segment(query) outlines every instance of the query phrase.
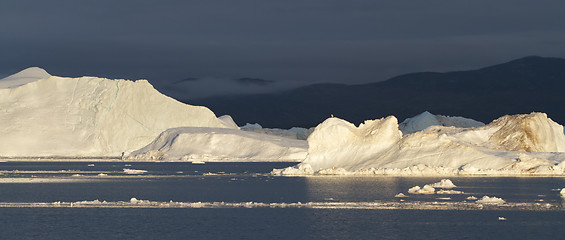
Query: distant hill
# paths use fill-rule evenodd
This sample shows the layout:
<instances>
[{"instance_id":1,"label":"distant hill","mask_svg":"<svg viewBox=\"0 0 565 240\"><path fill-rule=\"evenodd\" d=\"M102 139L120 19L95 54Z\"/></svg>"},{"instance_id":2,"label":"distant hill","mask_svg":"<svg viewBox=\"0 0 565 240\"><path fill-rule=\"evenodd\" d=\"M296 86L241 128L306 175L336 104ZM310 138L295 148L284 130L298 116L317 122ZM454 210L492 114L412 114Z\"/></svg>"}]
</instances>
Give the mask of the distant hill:
<instances>
[{"instance_id":1,"label":"distant hill","mask_svg":"<svg viewBox=\"0 0 565 240\"><path fill-rule=\"evenodd\" d=\"M442 115L467 117L487 123L494 119L506 114L529 113L533 111L545 112L555 121L561 124L565 124L565 59L540 57L531 56L476 70L448 72L444 73L424 72L401 75L382 82L356 85L332 84L317 84L271 94L261 94L192 99L188 103L207 106L218 115L230 114L240 126L246 123L259 123L265 127L289 128L295 126L308 127L315 126L331 115L356 123L395 114L400 121L426 111Z\"/></svg>"}]
</instances>

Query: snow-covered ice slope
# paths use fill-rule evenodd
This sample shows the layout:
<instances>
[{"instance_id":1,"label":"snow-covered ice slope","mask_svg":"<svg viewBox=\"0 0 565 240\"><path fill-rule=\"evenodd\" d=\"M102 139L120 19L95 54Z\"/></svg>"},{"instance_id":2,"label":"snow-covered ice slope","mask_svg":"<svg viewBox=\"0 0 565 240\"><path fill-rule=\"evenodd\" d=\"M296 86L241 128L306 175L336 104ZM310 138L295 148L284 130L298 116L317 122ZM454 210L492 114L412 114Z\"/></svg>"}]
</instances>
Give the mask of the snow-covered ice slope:
<instances>
[{"instance_id":1,"label":"snow-covered ice slope","mask_svg":"<svg viewBox=\"0 0 565 240\"><path fill-rule=\"evenodd\" d=\"M287 138L252 132L243 131L235 129L210 128L188 127L180 127L166 130L156 139L152 143L141 149L132 153L129 159L136 160L191 161L191 160L218 161L301 161L306 157L308 144L303 140L295 140Z\"/></svg>"},{"instance_id":2,"label":"snow-covered ice slope","mask_svg":"<svg viewBox=\"0 0 565 240\"><path fill-rule=\"evenodd\" d=\"M456 117L437 115L425 111L425 112L411 118L408 118L398 125L403 134L408 134L423 130L431 126L451 126L461 128L465 128L480 127L485 125L484 123L471 119L460 117Z\"/></svg>"},{"instance_id":3,"label":"snow-covered ice slope","mask_svg":"<svg viewBox=\"0 0 565 240\"><path fill-rule=\"evenodd\" d=\"M122 152L128 152L141 148L155 139L159 134L167 129L182 126L210 127L225 128L225 124L208 109L204 107L183 104L156 91L147 80L132 81L124 80L115 80L93 77L71 78L52 76L40 68L30 68L0 80L0 156L8 157L29 156L120 156Z\"/></svg>"},{"instance_id":4,"label":"snow-covered ice slope","mask_svg":"<svg viewBox=\"0 0 565 240\"><path fill-rule=\"evenodd\" d=\"M543 113L532 113L522 115L504 116L483 127L473 128L462 128L438 126L432 126L420 131L402 136L399 130L396 118L392 116L383 119L367 121L358 127L343 120L335 118L328 119L317 127L308 139L309 147L307 159L298 166L285 169L274 170L272 174L293 175L317 173L322 174L372 174L417 175L474 174L535 174L562 175L565 167L565 137L562 126L554 122Z\"/></svg>"}]
</instances>

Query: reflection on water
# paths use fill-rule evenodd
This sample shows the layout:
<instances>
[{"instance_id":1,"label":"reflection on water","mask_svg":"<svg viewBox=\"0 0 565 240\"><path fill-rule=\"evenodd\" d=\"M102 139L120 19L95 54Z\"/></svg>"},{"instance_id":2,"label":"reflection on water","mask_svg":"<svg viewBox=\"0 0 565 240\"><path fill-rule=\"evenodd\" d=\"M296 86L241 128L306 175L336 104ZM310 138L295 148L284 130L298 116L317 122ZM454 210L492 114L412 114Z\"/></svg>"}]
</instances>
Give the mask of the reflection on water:
<instances>
[{"instance_id":1,"label":"reflection on water","mask_svg":"<svg viewBox=\"0 0 565 240\"><path fill-rule=\"evenodd\" d=\"M293 163L210 163L198 165L187 163L73 163L5 162L0 164L0 202L39 202L62 201L70 202L87 200L126 201L133 197L155 201L202 202L258 202L269 203L324 202L421 201L453 201L460 202L469 201L468 197L496 196L508 202L523 203L543 203L560 204L562 200L558 191L565 186L565 179L561 177L450 177L457 186L454 190L463 194L446 194L416 195L407 193L409 188L439 182L441 177L342 177L322 176L300 177L273 177L268 174L273 167L284 167ZM129 174L124 169L145 170L135 174ZM395 198L398 193L406 194L406 198Z\"/></svg>"},{"instance_id":2,"label":"reflection on water","mask_svg":"<svg viewBox=\"0 0 565 240\"><path fill-rule=\"evenodd\" d=\"M460 194L440 194L421 195L409 194L408 189L440 181L441 177L340 177L324 176L302 177L275 177L268 175L271 169L287 167L293 163L209 163L198 165L187 163L8 163L0 163L0 215L3 221L0 225L0 233L20 239L44 239L45 234L55 239L112 239L121 238L154 239L188 238L261 239L271 238L286 239L417 239L475 238L490 239L542 239L564 234L565 214L559 192L565 185L565 178L467 177L450 177ZM468 197L473 196L480 198L485 195L502 198L508 203L501 207L485 205L481 207ZM131 198L148 200L157 207L144 206L145 202L130 201ZM124 168L148 171L138 174L126 174ZM84 207L76 202L91 201L91 205ZM406 194L404 198L394 197L400 193ZM93 200L107 201L106 205Z\"/></svg>"}]
</instances>

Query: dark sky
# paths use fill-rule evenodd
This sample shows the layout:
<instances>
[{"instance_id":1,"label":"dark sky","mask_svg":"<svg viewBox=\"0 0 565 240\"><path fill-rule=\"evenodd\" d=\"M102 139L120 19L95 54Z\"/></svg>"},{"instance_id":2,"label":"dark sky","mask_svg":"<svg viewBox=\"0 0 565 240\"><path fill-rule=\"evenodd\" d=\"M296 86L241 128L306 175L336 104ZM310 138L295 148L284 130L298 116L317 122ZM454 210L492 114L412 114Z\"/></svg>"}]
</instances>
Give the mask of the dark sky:
<instances>
[{"instance_id":1,"label":"dark sky","mask_svg":"<svg viewBox=\"0 0 565 240\"><path fill-rule=\"evenodd\" d=\"M39 66L56 76L95 76L132 79L144 78L157 85L189 78L257 78L281 82L305 83L318 82L332 82L355 83L379 81L399 74L418 71L443 71L471 69L500 63L528 55L555 57L565 57L565 1L553 0L429 0L425 1L329 0L290 0L280 1L258 0L204 0L200 1L98 0L87 1L67 0L1 0L0 5L0 76L6 76L30 66Z\"/></svg>"}]
</instances>

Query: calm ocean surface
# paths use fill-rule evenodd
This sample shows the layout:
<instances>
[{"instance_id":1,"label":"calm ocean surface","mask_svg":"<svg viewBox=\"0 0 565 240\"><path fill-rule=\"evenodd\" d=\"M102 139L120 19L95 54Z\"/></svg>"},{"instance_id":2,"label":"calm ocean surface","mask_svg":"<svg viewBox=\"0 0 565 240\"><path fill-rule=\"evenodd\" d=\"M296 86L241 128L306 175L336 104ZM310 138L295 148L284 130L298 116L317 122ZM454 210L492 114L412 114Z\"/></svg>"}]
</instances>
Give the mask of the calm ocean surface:
<instances>
[{"instance_id":1,"label":"calm ocean surface","mask_svg":"<svg viewBox=\"0 0 565 240\"><path fill-rule=\"evenodd\" d=\"M58 162L51 163L29 162L0 162L0 239L561 239L565 234L565 211L558 190L565 187L565 178L463 177L449 177L463 194L447 195L408 195L408 188L438 182L442 178L432 177L276 177L267 175L272 169L295 165L291 163L208 163L200 165L188 163ZM468 209L459 204L476 204L467 197L474 196L480 198L485 195L502 198L510 205L527 207ZM133 202L131 198L150 201L159 205L151 207ZM126 174L123 168L148 171L140 174ZM366 203L390 204L388 208L367 206ZM107 203L81 205L80 201L95 201ZM397 204L407 204L417 209L407 209ZM407 198L394 197L399 193L407 194ZM438 204L445 207L441 210L432 209ZM310 207L309 203L318 203L320 207ZM194 203L205 203L204 207ZM274 203L278 207L268 207Z\"/></svg>"}]
</instances>

